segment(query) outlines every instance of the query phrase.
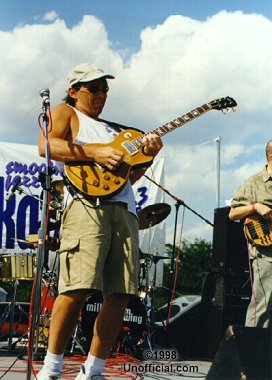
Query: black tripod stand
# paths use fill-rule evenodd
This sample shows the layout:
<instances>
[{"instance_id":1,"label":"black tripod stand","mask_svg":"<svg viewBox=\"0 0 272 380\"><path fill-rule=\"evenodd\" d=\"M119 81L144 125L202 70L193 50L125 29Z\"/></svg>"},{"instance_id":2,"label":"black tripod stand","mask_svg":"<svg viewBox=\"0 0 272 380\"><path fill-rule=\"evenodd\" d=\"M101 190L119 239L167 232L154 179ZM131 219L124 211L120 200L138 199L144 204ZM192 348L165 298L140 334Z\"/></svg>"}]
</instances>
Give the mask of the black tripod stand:
<instances>
[{"instance_id":1,"label":"black tripod stand","mask_svg":"<svg viewBox=\"0 0 272 380\"><path fill-rule=\"evenodd\" d=\"M0 331L1 331L5 323L9 323L8 342L8 349L9 353L12 349L14 349L17 343L26 335L27 331L27 329L26 328L26 332L22 332L21 336L19 336L17 341L13 343L13 338L15 335L14 327L15 319L15 314L17 310L24 317L26 321L27 319L28 321L28 313L22 307L20 303L16 302L17 294L18 281L16 280L12 280L13 282L13 297L12 301L8 303L3 312L0 318Z\"/></svg>"}]
</instances>

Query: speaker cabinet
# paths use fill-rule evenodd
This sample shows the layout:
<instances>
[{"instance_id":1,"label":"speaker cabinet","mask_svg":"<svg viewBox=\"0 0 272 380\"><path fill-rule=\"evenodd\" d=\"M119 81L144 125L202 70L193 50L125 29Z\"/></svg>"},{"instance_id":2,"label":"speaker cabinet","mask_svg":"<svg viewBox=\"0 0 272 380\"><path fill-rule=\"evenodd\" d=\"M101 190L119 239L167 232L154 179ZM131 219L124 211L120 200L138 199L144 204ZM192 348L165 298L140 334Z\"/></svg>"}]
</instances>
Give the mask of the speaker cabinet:
<instances>
[{"instance_id":1,"label":"speaker cabinet","mask_svg":"<svg viewBox=\"0 0 272 380\"><path fill-rule=\"evenodd\" d=\"M228 327L226 331L225 337L221 343L207 376L205 380L239 380L243 379L250 380L267 380L271 379L271 360L270 356L271 348L271 333L270 329L266 329L247 327L237 326L233 325Z\"/></svg>"},{"instance_id":2,"label":"speaker cabinet","mask_svg":"<svg viewBox=\"0 0 272 380\"><path fill-rule=\"evenodd\" d=\"M207 354L211 359L215 354L223 337L227 326L234 324L244 325L247 308L251 297L251 285L249 271L249 265L247 241L244 235L244 228L243 221L229 221L229 215L230 207L216 208L214 214L214 228L213 239L212 262L212 269L206 278L206 284L204 283L202 298L204 294L209 294L210 303L210 307L208 311L207 324L208 337L207 342ZM207 286L213 290L213 294L207 290Z\"/></svg>"},{"instance_id":3,"label":"speaker cabinet","mask_svg":"<svg viewBox=\"0 0 272 380\"><path fill-rule=\"evenodd\" d=\"M227 328L230 324L243 325L244 326L247 308L248 307L235 305L225 307L212 305L208 313L207 324L207 345L206 356L211 359L214 357L224 336L225 332Z\"/></svg>"},{"instance_id":4,"label":"speaker cabinet","mask_svg":"<svg viewBox=\"0 0 272 380\"><path fill-rule=\"evenodd\" d=\"M246 239L244 235L243 225L243 221L230 221L228 215L229 215L230 207L225 207L223 208L218 208L214 210L214 227L213 240L212 263L212 268L215 268L226 271L238 272L242 272L248 269L248 252Z\"/></svg>"}]
</instances>

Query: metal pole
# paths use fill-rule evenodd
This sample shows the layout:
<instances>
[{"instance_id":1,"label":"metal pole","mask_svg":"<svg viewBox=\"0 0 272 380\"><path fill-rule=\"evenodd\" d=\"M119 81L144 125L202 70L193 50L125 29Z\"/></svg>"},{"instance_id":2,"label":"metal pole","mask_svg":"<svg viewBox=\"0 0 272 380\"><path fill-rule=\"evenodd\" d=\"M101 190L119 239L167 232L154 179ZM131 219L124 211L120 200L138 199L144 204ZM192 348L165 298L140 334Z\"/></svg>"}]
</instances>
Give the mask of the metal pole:
<instances>
[{"instance_id":1,"label":"metal pole","mask_svg":"<svg viewBox=\"0 0 272 380\"><path fill-rule=\"evenodd\" d=\"M219 208L220 206L220 151L222 138L219 135L214 141L216 144L216 153L217 151L216 158L216 207Z\"/></svg>"},{"instance_id":2,"label":"metal pole","mask_svg":"<svg viewBox=\"0 0 272 380\"><path fill-rule=\"evenodd\" d=\"M38 346L40 315L40 311L42 272L44 260L47 220L48 201L48 197L51 187L51 178L52 170L50 166L50 151L48 141L49 118L48 114L50 113L50 106L49 89L41 90L40 95L43 99L43 103L42 103L45 140L45 159L46 163L45 172L45 187L43 191L42 209L41 216L41 224L38 233L38 241L37 264L36 274L33 285L34 286L32 312L30 316L30 327L28 343L28 357L27 374L26 379L31 380L32 364L34 349L37 350Z\"/></svg>"}]
</instances>

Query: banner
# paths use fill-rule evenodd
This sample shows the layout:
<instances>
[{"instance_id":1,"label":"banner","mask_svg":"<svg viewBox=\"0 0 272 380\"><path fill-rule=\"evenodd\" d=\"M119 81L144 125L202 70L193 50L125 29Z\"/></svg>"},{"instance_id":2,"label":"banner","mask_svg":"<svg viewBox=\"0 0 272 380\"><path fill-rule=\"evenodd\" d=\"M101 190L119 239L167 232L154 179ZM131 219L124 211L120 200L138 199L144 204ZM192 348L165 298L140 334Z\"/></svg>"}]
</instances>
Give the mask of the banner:
<instances>
[{"instance_id":1,"label":"banner","mask_svg":"<svg viewBox=\"0 0 272 380\"><path fill-rule=\"evenodd\" d=\"M145 209L146 207L154 205L161 207L164 202L164 193L154 182L161 186L164 186L164 157L156 157L151 167L145 173L147 177L143 176L134 186L134 191L136 202L136 208L138 212ZM139 231L140 245L141 253L150 255L156 260L156 256L165 256L166 226L165 220L158 224ZM157 263L156 272L154 263L150 262L148 270L148 280L147 278L148 285L152 285L161 286L163 279L163 268L164 260L160 259ZM146 285L146 280L142 282ZM153 181L151 181L147 178L151 178Z\"/></svg>"},{"instance_id":2,"label":"banner","mask_svg":"<svg viewBox=\"0 0 272 380\"><path fill-rule=\"evenodd\" d=\"M46 166L45 159L39 156L37 146L0 142L0 190L0 254L18 253L22 251L29 250L29 246L25 242L30 234L37 234L39 227L42 189L41 180L45 173ZM146 206L162 202L164 198L162 193L159 188L146 178L142 177L133 187L135 195L137 211L143 210ZM147 230L140 231L140 247L143 252L163 255L165 242L165 229L164 222ZM163 185L163 157L154 160L152 167L145 173L159 183ZM52 180L61 179L61 175L56 167L52 163L52 169L55 171ZM161 273L157 276L161 279Z\"/></svg>"}]
</instances>

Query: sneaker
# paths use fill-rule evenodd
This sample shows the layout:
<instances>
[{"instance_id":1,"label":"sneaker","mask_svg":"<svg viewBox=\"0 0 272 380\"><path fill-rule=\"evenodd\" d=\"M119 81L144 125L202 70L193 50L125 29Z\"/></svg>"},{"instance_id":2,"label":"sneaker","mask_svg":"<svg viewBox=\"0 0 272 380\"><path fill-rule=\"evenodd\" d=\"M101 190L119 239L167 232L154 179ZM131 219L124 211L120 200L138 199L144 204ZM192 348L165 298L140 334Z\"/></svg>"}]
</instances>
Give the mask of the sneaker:
<instances>
[{"instance_id":1,"label":"sneaker","mask_svg":"<svg viewBox=\"0 0 272 380\"><path fill-rule=\"evenodd\" d=\"M40 380L57 380L61 379L61 375L47 375L43 369L37 374L37 379Z\"/></svg>"},{"instance_id":2,"label":"sneaker","mask_svg":"<svg viewBox=\"0 0 272 380\"><path fill-rule=\"evenodd\" d=\"M82 366L80 372L75 379L76 380L89 380L89 377L88 379L85 373L85 368L83 364ZM106 378L104 376L100 375L92 375L90 379L91 380L106 380Z\"/></svg>"}]
</instances>

